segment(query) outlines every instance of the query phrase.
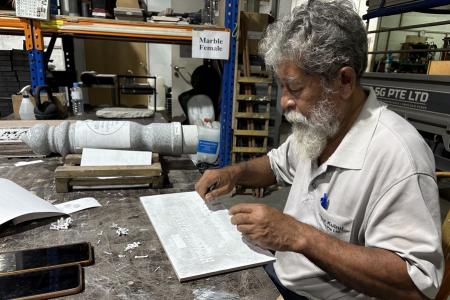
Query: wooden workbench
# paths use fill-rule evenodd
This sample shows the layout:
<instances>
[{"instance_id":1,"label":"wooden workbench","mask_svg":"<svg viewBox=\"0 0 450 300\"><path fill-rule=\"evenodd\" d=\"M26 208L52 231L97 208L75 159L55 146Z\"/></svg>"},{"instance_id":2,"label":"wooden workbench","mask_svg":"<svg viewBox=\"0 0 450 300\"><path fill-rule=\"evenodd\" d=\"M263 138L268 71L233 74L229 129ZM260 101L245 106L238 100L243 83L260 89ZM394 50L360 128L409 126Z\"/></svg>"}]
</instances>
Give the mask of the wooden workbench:
<instances>
[{"instance_id":1,"label":"wooden workbench","mask_svg":"<svg viewBox=\"0 0 450 300\"><path fill-rule=\"evenodd\" d=\"M126 189L118 190L80 191L59 194L55 192L54 169L63 162L60 157L44 158L45 163L17 167L13 164L21 159L0 159L0 173L2 177L12 180L41 197L55 203L60 203L84 197L94 197L101 203L102 207L79 212L72 215L74 222L68 231L53 231L49 229L49 223L54 220L46 220L27 223L14 227L10 225L0 227L0 252L22 249L89 241L95 248L95 265L85 268L85 289L83 293L68 297L68 299L259 299L276 299L279 293L261 267L214 276L184 283L180 283L139 201L140 196L193 190L195 183L200 175L191 162L185 158L167 158L165 165L171 186L160 190L142 189ZM116 229L110 227L114 223L129 229L128 236L117 236ZM130 253L123 252L127 244L138 241L143 244ZM134 258L135 255L142 256L148 255L148 258Z\"/></svg>"}]
</instances>

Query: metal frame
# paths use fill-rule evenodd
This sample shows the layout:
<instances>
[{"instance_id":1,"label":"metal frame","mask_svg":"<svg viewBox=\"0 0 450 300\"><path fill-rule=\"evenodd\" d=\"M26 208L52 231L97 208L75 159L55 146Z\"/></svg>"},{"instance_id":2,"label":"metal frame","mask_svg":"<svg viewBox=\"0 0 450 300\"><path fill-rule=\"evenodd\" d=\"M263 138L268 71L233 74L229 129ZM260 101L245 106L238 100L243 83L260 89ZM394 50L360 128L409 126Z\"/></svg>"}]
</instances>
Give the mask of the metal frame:
<instances>
[{"instance_id":1,"label":"metal frame","mask_svg":"<svg viewBox=\"0 0 450 300\"><path fill-rule=\"evenodd\" d=\"M388 7L381 7L371 12L370 12L363 16L363 20L369 20L375 18L384 16L388 16L398 14L414 11L424 10L450 4L450 0L423 0L421 1L417 1L412 3L394 6Z\"/></svg>"},{"instance_id":2,"label":"metal frame","mask_svg":"<svg viewBox=\"0 0 450 300\"><path fill-rule=\"evenodd\" d=\"M226 0L225 17L225 27L229 29L231 33L230 42L230 49L229 58L224 65L224 72L222 76L221 97L221 117L220 121L221 125L219 157L219 165L222 167L229 165L231 161L232 131L233 96L234 90L235 61L236 59L236 50L239 4L239 0Z\"/></svg>"},{"instance_id":3,"label":"metal frame","mask_svg":"<svg viewBox=\"0 0 450 300\"><path fill-rule=\"evenodd\" d=\"M41 33L40 22L35 20L29 19L24 29L25 33L26 50L27 50L29 61L31 78L32 86L32 91L34 94L36 87L46 85L46 70L45 63L44 46L43 37Z\"/></svg>"}]
</instances>

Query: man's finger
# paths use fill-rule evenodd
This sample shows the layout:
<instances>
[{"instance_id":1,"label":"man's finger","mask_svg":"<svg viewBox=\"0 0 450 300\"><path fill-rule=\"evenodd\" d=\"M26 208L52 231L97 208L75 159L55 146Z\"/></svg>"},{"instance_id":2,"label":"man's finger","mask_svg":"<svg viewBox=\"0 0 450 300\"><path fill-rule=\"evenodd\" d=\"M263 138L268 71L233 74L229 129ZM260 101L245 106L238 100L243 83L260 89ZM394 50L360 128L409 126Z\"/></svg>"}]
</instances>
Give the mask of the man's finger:
<instances>
[{"instance_id":1,"label":"man's finger","mask_svg":"<svg viewBox=\"0 0 450 300\"><path fill-rule=\"evenodd\" d=\"M208 193L210 187L215 184L218 180L218 176L206 176L204 175L197 183L195 186L195 188L197 192L203 199L207 200L206 197L206 196Z\"/></svg>"},{"instance_id":2,"label":"man's finger","mask_svg":"<svg viewBox=\"0 0 450 300\"><path fill-rule=\"evenodd\" d=\"M254 228L254 226L252 225L242 224L244 225L237 225L237 230L242 233L246 235L252 232Z\"/></svg>"},{"instance_id":3,"label":"man's finger","mask_svg":"<svg viewBox=\"0 0 450 300\"><path fill-rule=\"evenodd\" d=\"M241 203L233 206L229 209L229 214L232 215L239 213L249 213L253 212L254 207L258 204Z\"/></svg>"},{"instance_id":4,"label":"man's finger","mask_svg":"<svg viewBox=\"0 0 450 300\"><path fill-rule=\"evenodd\" d=\"M227 186L223 186L221 187L217 187L205 195L205 200L208 202L214 200L218 197L227 193L228 191Z\"/></svg>"},{"instance_id":5,"label":"man's finger","mask_svg":"<svg viewBox=\"0 0 450 300\"><path fill-rule=\"evenodd\" d=\"M250 224L254 224L253 223L251 220L250 214L246 213L237 213L239 214L234 214L231 218L231 223L234 225Z\"/></svg>"}]
</instances>

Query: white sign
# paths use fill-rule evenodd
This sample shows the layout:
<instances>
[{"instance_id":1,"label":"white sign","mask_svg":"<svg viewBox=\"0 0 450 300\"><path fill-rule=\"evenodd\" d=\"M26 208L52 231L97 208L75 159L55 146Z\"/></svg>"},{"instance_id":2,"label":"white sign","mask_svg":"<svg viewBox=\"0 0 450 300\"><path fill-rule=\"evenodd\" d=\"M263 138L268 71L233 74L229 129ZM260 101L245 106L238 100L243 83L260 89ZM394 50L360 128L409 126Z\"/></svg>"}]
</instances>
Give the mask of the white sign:
<instances>
[{"instance_id":1,"label":"white sign","mask_svg":"<svg viewBox=\"0 0 450 300\"><path fill-rule=\"evenodd\" d=\"M20 17L47 20L49 19L49 0L16 0L16 16Z\"/></svg>"},{"instance_id":2,"label":"white sign","mask_svg":"<svg viewBox=\"0 0 450 300\"><path fill-rule=\"evenodd\" d=\"M192 57L195 58L220 59L224 60L228 60L229 56L230 32L226 31L219 31L197 30L193 30L192 43Z\"/></svg>"}]
</instances>

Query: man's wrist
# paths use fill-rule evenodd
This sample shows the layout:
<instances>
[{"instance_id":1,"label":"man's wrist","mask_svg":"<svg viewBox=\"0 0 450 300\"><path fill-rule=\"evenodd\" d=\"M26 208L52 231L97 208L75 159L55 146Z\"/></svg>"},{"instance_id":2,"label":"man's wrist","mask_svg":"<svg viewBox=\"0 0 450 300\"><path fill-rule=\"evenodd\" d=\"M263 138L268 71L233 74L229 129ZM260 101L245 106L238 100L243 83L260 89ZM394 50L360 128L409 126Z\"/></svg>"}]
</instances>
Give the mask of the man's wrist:
<instances>
[{"instance_id":1,"label":"man's wrist","mask_svg":"<svg viewBox=\"0 0 450 300\"><path fill-rule=\"evenodd\" d=\"M232 180L236 183L237 183L241 182L244 177L243 174L245 174L247 167L247 162L241 162L243 163L236 164L229 167L230 175L231 180Z\"/></svg>"},{"instance_id":2,"label":"man's wrist","mask_svg":"<svg viewBox=\"0 0 450 300\"><path fill-rule=\"evenodd\" d=\"M292 244L293 248L291 252L302 253L307 249L309 237L310 237L312 233L311 229L313 229L308 225L306 224L301 222L297 222L297 225L295 231L294 237L294 241Z\"/></svg>"}]
</instances>

